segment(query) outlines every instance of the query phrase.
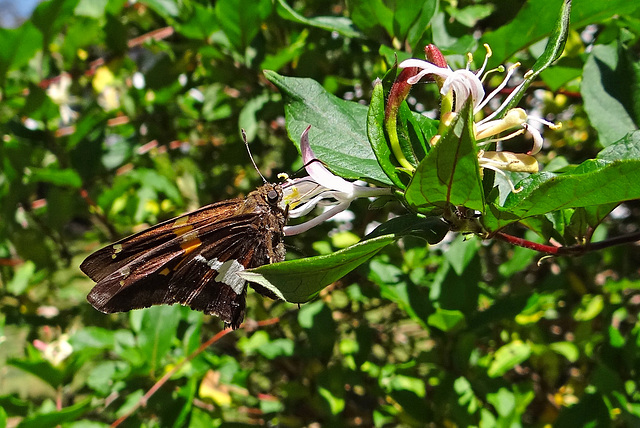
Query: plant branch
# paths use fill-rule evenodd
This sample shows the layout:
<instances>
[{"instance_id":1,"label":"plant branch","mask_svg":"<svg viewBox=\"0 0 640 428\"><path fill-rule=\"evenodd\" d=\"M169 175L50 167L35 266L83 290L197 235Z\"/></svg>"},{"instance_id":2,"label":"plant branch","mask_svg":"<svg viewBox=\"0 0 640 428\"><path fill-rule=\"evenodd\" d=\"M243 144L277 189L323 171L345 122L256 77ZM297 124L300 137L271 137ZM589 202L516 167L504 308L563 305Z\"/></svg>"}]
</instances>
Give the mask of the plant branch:
<instances>
[{"instance_id":1,"label":"plant branch","mask_svg":"<svg viewBox=\"0 0 640 428\"><path fill-rule=\"evenodd\" d=\"M502 232L497 232L494 237L510 244L553 255L581 255L588 252L601 250L613 246L640 241L640 232L615 237L594 243L590 243L567 246L555 246L537 243L521 238L506 234Z\"/></svg>"}]
</instances>

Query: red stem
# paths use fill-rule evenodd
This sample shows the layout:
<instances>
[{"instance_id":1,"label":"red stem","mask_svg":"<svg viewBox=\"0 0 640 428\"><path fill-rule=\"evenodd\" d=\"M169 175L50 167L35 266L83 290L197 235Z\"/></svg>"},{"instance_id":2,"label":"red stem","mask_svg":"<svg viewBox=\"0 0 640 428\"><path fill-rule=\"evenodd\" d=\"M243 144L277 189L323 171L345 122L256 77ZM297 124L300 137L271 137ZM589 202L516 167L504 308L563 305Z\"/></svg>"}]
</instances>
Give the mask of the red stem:
<instances>
[{"instance_id":1,"label":"red stem","mask_svg":"<svg viewBox=\"0 0 640 428\"><path fill-rule=\"evenodd\" d=\"M553 255L578 255L607 248L612 246L635 242L640 240L640 232L630 234L607 239L599 242L567 246L555 246L537 243L521 238L506 234L502 232L498 232L493 236L496 238L514 245Z\"/></svg>"}]
</instances>

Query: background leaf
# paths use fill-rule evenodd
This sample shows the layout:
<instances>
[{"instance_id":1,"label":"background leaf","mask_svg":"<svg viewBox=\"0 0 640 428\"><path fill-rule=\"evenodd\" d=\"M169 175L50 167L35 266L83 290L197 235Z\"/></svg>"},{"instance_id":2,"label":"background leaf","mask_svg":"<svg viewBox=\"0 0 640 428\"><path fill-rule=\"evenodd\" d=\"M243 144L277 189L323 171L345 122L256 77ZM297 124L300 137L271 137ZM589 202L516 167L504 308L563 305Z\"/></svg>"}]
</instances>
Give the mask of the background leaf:
<instances>
[{"instance_id":1,"label":"background leaf","mask_svg":"<svg viewBox=\"0 0 640 428\"><path fill-rule=\"evenodd\" d=\"M265 71L265 76L280 89L285 100L285 112L287 116L287 130L290 138L298 145L303 131L310 125L309 138L314 153L325 165L335 173L346 178L367 180L384 184L392 184L378 164L366 136L366 122L367 108L357 103L341 100L328 93L316 81L281 76L273 72Z\"/></svg>"},{"instance_id":2,"label":"background leaf","mask_svg":"<svg viewBox=\"0 0 640 428\"><path fill-rule=\"evenodd\" d=\"M533 175L517 184L524 189L518 193L511 193L507 198L503 207L491 207L491 213L483 217L482 221L489 230L495 230L520 219L570 207L574 208L617 203L627 200L640 198L640 188L634 185L640 178L640 160L637 156L640 139L640 134L636 132L628 136L611 146L610 151L603 151L597 159L586 161L569 173L558 175L543 172ZM611 154L618 154L623 151L626 155L610 161Z\"/></svg>"},{"instance_id":3,"label":"background leaf","mask_svg":"<svg viewBox=\"0 0 640 428\"><path fill-rule=\"evenodd\" d=\"M234 46L238 52L243 52L250 44L258 33L262 21L268 17L271 12L272 4L270 0L220 0L216 2L215 9L218 22L228 39Z\"/></svg>"},{"instance_id":4,"label":"background leaf","mask_svg":"<svg viewBox=\"0 0 640 428\"><path fill-rule=\"evenodd\" d=\"M623 138L626 134L638 129L640 114L632 100L637 99L640 89L637 83L640 77L638 69L620 48L616 42L609 45L598 45L591 53L585 64L583 76L582 94L585 104L585 108L594 126L598 131L600 143L606 147Z\"/></svg>"}]
</instances>

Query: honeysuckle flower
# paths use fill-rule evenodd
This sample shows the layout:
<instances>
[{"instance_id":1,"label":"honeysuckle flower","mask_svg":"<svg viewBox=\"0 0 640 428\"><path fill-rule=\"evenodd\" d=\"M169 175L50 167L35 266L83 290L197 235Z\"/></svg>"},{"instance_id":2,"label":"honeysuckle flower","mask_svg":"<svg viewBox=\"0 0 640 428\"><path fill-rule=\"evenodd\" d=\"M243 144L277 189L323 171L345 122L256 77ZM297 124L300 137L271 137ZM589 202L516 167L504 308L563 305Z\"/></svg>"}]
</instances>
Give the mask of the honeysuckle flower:
<instances>
[{"instance_id":1,"label":"honeysuckle flower","mask_svg":"<svg viewBox=\"0 0 640 428\"><path fill-rule=\"evenodd\" d=\"M543 139L540 133L530 122L539 122L555 130L560 126L539 118L531 117L521 108L509 109L501 119L495 119L496 115L507 106L525 83L524 79L500 105L494 112L473 125L476 140L480 146L506 140L527 132L531 135L534 143L532 148L527 154L517 154L508 152L480 151L478 155L480 167L493 170L506 177L503 171L538 173L538 163L532 156L538 153L542 147ZM508 68L505 79L486 97L482 82L490 72L505 70L501 67L484 73L485 68L492 53L488 45L484 45L487 51L483 64L479 70L474 73L469 70L472 58L470 54L466 69L453 70L448 66L439 66L427 61L415 59L406 60L398 65L402 68L416 68L422 70L406 80L408 84L417 84L425 75L434 75L440 86L440 93L445 97L452 93L455 98L455 103L450 111L443 111L442 126L451 120L449 113L457 114L467 99L471 98L474 115L478 113L506 86L509 80L521 64L517 63ZM512 182L507 178L513 192L517 192ZM501 137L496 136L507 131L513 131L509 134ZM437 135L431 144L436 144L438 140Z\"/></svg>"},{"instance_id":2,"label":"honeysuckle flower","mask_svg":"<svg viewBox=\"0 0 640 428\"><path fill-rule=\"evenodd\" d=\"M62 124L69 124L74 119L79 115L71 108L71 104L75 101L75 97L70 94L70 89L72 82L71 76L65 72L52 82L46 90L47 94L52 101L59 106L59 110Z\"/></svg>"},{"instance_id":3,"label":"honeysuckle flower","mask_svg":"<svg viewBox=\"0 0 640 428\"><path fill-rule=\"evenodd\" d=\"M354 199L364 197L370 197L387 196L392 194L392 188L374 188L350 182L330 172L315 156L310 146L308 136L310 125L301 135L300 145L302 157L308 177L288 179L282 185L285 204L289 206L288 214L290 218L298 218L308 214L317 206L328 207L323 213L310 220L300 224L285 227L284 233L288 236L304 232L325 221L348 208Z\"/></svg>"},{"instance_id":4,"label":"honeysuckle flower","mask_svg":"<svg viewBox=\"0 0 640 428\"><path fill-rule=\"evenodd\" d=\"M40 340L36 339L33 343L34 347L42 352L43 357L55 366L59 365L68 357L73 353L73 349L68 340L70 338L64 333L60 338L48 344Z\"/></svg>"}]
</instances>

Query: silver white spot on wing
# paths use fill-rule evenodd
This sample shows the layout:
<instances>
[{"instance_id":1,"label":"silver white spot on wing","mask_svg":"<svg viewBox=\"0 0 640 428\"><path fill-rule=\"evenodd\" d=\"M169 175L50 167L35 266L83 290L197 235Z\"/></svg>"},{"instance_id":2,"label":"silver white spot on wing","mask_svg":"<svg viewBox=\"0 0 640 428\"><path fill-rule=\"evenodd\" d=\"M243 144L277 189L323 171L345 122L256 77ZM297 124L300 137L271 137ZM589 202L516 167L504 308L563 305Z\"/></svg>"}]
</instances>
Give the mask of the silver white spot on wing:
<instances>
[{"instance_id":1,"label":"silver white spot on wing","mask_svg":"<svg viewBox=\"0 0 640 428\"><path fill-rule=\"evenodd\" d=\"M202 255L198 255L194 259L199 262L206 264L212 269L217 271L218 275L213 279L217 282L221 282L230 286L234 292L238 295L243 292L245 284L245 280L238 276L237 273L244 270L244 267L234 259L223 262L221 262L216 258L207 261Z\"/></svg>"}]
</instances>

